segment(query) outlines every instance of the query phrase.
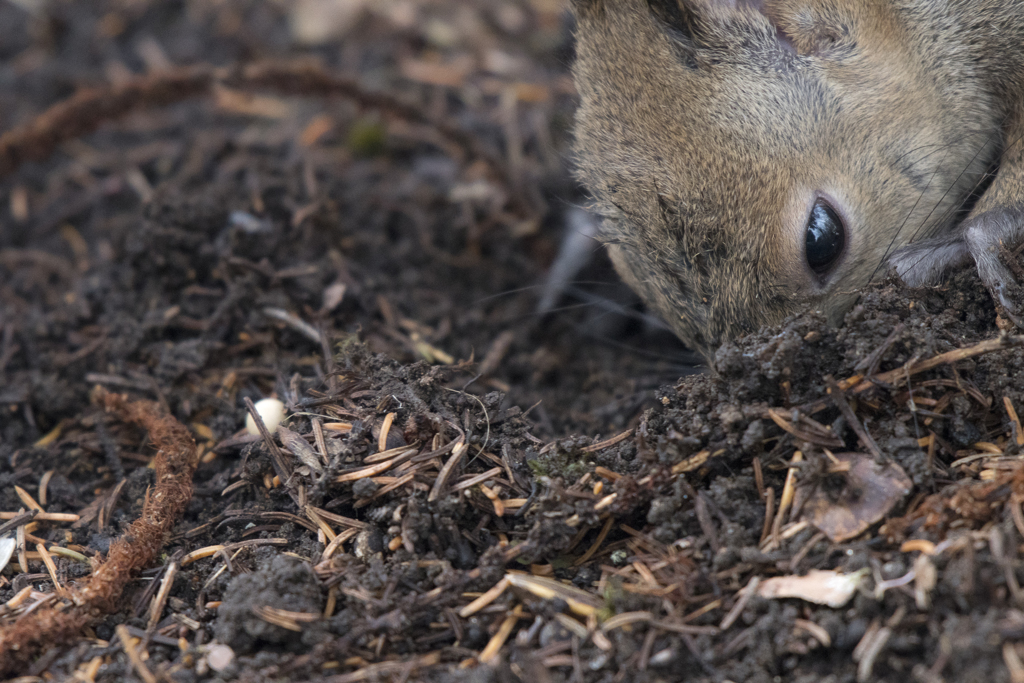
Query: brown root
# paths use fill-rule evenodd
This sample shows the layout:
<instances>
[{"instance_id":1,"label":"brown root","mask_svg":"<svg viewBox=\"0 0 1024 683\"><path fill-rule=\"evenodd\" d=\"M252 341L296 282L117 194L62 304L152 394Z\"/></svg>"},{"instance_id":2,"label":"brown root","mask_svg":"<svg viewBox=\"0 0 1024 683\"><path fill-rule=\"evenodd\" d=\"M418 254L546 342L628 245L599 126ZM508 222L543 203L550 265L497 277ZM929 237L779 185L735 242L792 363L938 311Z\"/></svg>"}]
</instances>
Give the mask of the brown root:
<instances>
[{"instance_id":1,"label":"brown root","mask_svg":"<svg viewBox=\"0 0 1024 683\"><path fill-rule=\"evenodd\" d=\"M238 67L221 68L205 65L169 69L134 78L120 84L83 89L71 97L50 107L27 124L0 135L0 177L10 174L26 161L45 159L62 143L93 131L105 122L119 118L144 107L163 106L192 97L206 95L219 85L247 89L264 89L295 96L339 96L353 100L361 106L379 110L384 114L430 127L442 138L454 144L470 157L484 160L496 174L504 178L503 166L468 133L446 122L429 117L416 107L386 93L366 90L358 82L337 75L315 62L303 60L291 62L260 62Z\"/></svg>"},{"instance_id":2,"label":"brown root","mask_svg":"<svg viewBox=\"0 0 1024 683\"><path fill-rule=\"evenodd\" d=\"M156 402L131 400L125 396L109 393L101 389L94 394L95 401L124 421L134 423L148 430L152 441L158 450L154 460L156 483L148 493L141 516L132 523L126 533L112 544L105 561L93 572L86 583L72 592L72 604L36 610L25 617L0 629L0 673L13 673L33 658L43 649L75 638L83 627L114 608L133 573L151 564L157 557L169 532L192 497L192 477L198 462L198 452L193 439L186 427L169 415Z\"/></svg>"}]
</instances>

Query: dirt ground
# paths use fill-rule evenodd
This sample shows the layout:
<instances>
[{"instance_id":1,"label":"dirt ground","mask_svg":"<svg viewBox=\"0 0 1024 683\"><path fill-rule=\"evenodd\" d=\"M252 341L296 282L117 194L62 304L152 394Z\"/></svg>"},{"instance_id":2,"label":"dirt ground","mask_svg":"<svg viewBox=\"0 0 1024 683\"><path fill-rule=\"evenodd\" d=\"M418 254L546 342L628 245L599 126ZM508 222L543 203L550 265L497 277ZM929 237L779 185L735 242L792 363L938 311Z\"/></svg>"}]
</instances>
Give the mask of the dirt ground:
<instances>
[{"instance_id":1,"label":"dirt ground","mask_svg":"<svg viewBox=\"0 0 1024 683\"><path fill-rule=\"evenodd\" d=\"M0 4L0 130L0 261L0 557L11 556L0 578L0 674L24 680L596 681L922 681L1024 681L1024 472L1021 468L1024 348L970 271L937 288L908 291L889 281L866 291L839 329L808 312L720 350L709 373L620 286L599 248L547 313L537 313L563 237L586 224L568 153L573 107L571 21L560 0L330 0L278 1L22 0ZM247 404L270 397L283 401L288 417L274 437L246 433ZM67 116L39 116L79 92Z\"/></svg>"}]
</instances>

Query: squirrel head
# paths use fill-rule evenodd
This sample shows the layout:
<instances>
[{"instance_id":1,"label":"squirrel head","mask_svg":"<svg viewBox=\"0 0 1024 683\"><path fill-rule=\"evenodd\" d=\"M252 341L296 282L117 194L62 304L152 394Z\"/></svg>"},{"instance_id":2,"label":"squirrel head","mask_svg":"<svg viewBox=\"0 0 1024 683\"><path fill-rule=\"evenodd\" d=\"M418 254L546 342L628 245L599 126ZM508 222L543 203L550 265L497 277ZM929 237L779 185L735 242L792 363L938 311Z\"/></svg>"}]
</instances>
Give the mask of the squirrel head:
<instances>
[{"instance_id":1,"label":"squirrel head","mask_svg":"<svg viewBox=\"0 0 1024 683\"><path fill-rule=\"evenodd\" d=\"M996 145L989 134L993 109L983 99L968 105L936 74L927 36L914 36L905 17L881 0L576 0L577 56L574 72L580 97L575 144L578 176L594 197L594 210L604 218L601 236L619 273L688 345L709 357L722 342L781 320L805 304L817 307L836 323L893 248L952 227L963 202L992 161ZM971 119L978 134L964 126Z\"/></svg>"}]
</instances>

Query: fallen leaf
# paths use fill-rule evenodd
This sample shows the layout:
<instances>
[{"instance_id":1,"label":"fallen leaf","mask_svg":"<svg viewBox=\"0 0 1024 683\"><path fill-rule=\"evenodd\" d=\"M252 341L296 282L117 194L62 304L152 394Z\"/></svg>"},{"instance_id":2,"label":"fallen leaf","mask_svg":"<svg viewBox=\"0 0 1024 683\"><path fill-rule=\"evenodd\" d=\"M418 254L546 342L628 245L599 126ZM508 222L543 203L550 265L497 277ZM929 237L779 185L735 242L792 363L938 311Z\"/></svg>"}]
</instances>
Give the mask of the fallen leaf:
<instances>
[{"instance_id":1,"label":"fallen leaf","mask_svg":"<svg viewBox=\"0 0 1024 683\"><path fill-rule=\"evenodd\" d=\"M834 456L837 461L850 464L850 469L845 473L846 485L837 500L821 489L816 490L802 506L797 503L797 508L803 510L802 518L815 526L832 541L838 543L857 536L887 515L913 487L912 482L900 466L892 462L880 466L871 455L857 453L839 453Z\"/></svg>"}]
</instances>

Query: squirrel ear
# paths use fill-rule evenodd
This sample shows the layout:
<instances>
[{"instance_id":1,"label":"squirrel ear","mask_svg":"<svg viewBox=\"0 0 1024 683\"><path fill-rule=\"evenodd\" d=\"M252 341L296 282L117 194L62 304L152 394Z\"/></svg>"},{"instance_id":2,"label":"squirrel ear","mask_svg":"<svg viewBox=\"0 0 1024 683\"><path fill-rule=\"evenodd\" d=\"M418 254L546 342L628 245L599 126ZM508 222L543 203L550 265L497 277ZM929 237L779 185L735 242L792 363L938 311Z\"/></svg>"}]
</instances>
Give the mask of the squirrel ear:
<instances>
[{"instance_id":1,"label":"squirrel ear","mask_svg":"<svg viewBox=\"0 0 1024 683\"><path fill-rule=\"evenodd\" d=\"M697 17L685 0L647 0L650 11L666 25L681 32L688 37L692 37L694 23Z\"/></svg>"},{"instance_id":2,"label":"squirrel ear","mask_svg":"<svg viewBox=\"0 0 1024 683\"><path fill-rule=\"evenodd\" d=\"M688 34L699 21L717 16L721 17L741 11L753 11L762 15L774 24L766 6L766 0L646 0L651 11L667 24ZM603 4L601 0L575 0L577 4L590 2Z\"/></svg>"},{"instance_id":3,"label":"squirrel ear","mask_svg":"<svg viewBox=\"0 0 1024 683\"><path fill-rule=\"evenodd\" d=\"M765 6L767 0L649 0L650 4L658 4L673 5L681 11L693 14L708 11L734 11L746 8L752 9L763 14L767 14Z\"/></svg>"},{"instance_id":4,"label":"squirrel ear","mask_svg":"<svg viewBox=\"0 0 1024 683\"><path fill-rule=\"evenodd\" d=\"M779 19L786 14L781 8L787 4L784 0L647 0L651 5L660 4L673 7L678 16L686 17L688 26L699 25L698 19L702 20L709 19L713 22L738 13L755 14L762 16L774 29L780 45L787 51L794 52L794 42L790 34L782 24ZM687 31L691 36L694 31Z\"/></svg>"},{"instance_id":5,"label":"squirrel ear","mask_svg":"<svg viewBox=\"0 0 1024 683\"><path fill-rule=\"evenodd\" d=\"M571 0L571 6L577 13L590 12L600 12L604 10L604 0Z\"/></svg>"}]
</instances>

